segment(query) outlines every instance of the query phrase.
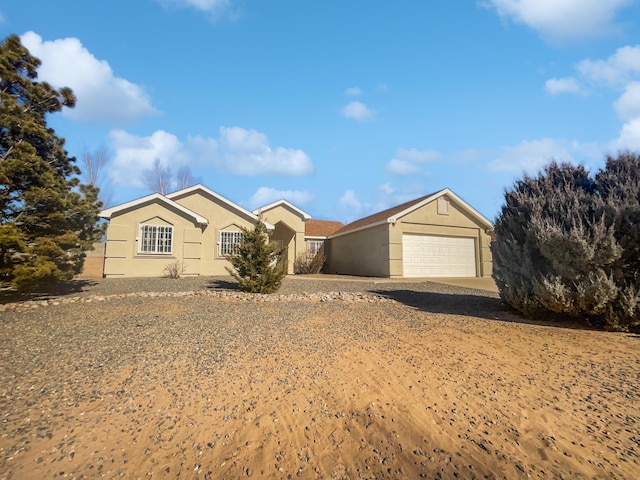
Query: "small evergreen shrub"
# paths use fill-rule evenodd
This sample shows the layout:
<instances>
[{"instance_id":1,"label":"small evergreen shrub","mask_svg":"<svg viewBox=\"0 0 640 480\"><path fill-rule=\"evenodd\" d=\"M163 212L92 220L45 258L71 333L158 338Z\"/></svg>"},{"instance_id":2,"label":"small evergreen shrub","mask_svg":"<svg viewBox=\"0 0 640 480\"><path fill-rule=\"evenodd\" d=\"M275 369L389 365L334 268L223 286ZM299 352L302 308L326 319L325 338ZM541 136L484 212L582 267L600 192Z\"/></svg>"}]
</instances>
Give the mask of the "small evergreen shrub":
<instances>
[{"instance_id":1,"label":"small evergreen shrub","mask_svg":"<svg viewBox=\"0 0 640 480\"><path fill-rule=\"evenodd\" d=\"M254 224L252 229L241 229L243 234L239 245L234 253L225 257L232 265L233 269L227 267L227 271L238 281L239 289L246 292L255 293L274 293L279 289L286 272L286 268L283 264L284 251L274 242L269 243L266 227L260 217Z\"/></svg>"},{"instance_id":2,"label":"small evergreen shrub","mask_svg":"<svg viewBox=\"0 0 640 480\"><path fill-rule=\"evenodd\" d=\"M494 263L493 275L503 300L513 308L525 314L552 312L577 318L617 330L627 330L640 325L640 156L624 152L616 158L608 158L606 167L592 179L583 167L552 162L536 177L526 176L505 193L505 201L495 225L496 238L491 245Z\"/></svg>"},{"instance_id":3,"label":"small evergreen shrub","mask_svg":"<svg viewBox=\"0 0 640 480\"><path fill-rule=\"evenodd\" d=\"M320 250L315 253L308 251L300 253L296 258L294 262L294 274L316 274L321 272L325 262L325 256L322 250Z\"/></svg>"}]
</instances>

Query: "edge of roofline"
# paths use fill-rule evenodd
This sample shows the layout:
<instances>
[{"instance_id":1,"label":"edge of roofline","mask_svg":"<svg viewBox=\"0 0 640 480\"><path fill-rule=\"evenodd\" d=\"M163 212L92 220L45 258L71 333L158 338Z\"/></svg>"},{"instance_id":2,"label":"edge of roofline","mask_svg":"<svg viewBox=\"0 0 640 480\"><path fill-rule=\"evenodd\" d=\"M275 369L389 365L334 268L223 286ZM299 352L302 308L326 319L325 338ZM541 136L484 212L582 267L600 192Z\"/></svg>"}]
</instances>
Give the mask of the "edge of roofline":
<instances>
[{"instance_id":1,"label":"edge of roofline","mask_svg":"<svg viewBox=\"0 0 640 480\"><path fill-rule=\"evenodd\" d=\"M408 214L446 194L453 198L457 204L470 214L484 226L486 231L493 230L494 226L492 222L485 217L451 190L449 188L445 188L431 195L400 212L383 220L356 228L333 234L327 237L329 239L339 237L348 234L353 233L388 223L394 224L403 217Z\"/></svg>"},{"instance_id":2,"label":"edge of roofline","mask_svg":"<svg viewBox=\"0 0 640 480\"><path fill-rule=\"evenodd\" d=\"M280 199L265 206L260 207L252 211L253 215L257 215L281 205L285 205L297 212L302 216L305 221L311 219L311 215L297 207L290 202L284 199Z\"/></svg>"},{"instance_id":3,"label":"edge of roofline","mask_svg":"<svg viewBox=\"0 0 640 480\"><path fill-rule=\"evenodd\" d=\"M99 212L99 217L109 220L117 212L128 209L156 200L169 205L174 208L184 213L194 219L199 225L206 225L209 223L207 218L181 205L167 197L159 193L155 193L105 209Z\"/></svg>"}]
</instances>

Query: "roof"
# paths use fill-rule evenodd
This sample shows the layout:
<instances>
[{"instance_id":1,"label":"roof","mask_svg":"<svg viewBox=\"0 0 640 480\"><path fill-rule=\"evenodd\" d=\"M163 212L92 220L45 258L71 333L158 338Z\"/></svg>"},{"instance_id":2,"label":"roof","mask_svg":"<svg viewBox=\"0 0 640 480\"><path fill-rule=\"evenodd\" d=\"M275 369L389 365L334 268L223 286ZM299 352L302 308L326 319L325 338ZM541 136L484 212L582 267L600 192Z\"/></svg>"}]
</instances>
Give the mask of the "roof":
<instances>
[{"instance_id":1,"label":"roof","mask_svg":"<svg viewBox=\"0 0 640 480\"><path fill-rule=\"evenodd\" d=\"M397 222L400 218L433 201L442 196L446 195L453 199L461 208L478 221L482 225L489 230L493 230L493 224L489 220L468 204L448 188L436 192L413 200L402 204L357 220L347 225L330 235L331 238L356 231L374 227L378 225Z\"/></svg>"},{"instance_id":2,"label":"roof","mask_svg":"<svg viewBox=\"0 0 640 480\"><path fill-rule=\"evenodd\" d=\"M175 202L169 198L158 193L156 193L122 204L103 210L99 214L100 217L107 219L111 219L111 217L121 211L135 208L147 203L156 202L162 203L183 213L188 217L192 218L197 223L203 225L208 224L208 219L193 211Z\"/></svg>"},{"instance_id":3,"label":"roof","mask_svg":"<svg viewBox=\"0 0 640 480\"><path fill-rule=\"evenodd\" d=\"M196 191L200 191L205 193L215 198L231 207L252 218L256 218L256 215L240 206L201 184L197 184L195 185L166 195L167 198L172 199L192 193Z\"/></svg>"},{"instance_id":4,"label":"roof","mask_svg":"<svg viewBox=\"0 0 640 480\"><path fill-rule=\"evenodd\" d=\"M336 221L316 220L312 220L310 219L304 222L305 230L305 237L327 237L332 234L339 230L344 226L341 222Z\"/></svg>"},{"instance_id":5,"label":"roof","mask_svg":"<svg viewBox=\"0 0 640 480\"><path fill-rule=\"evenodd\" d=\"M196 185L168 194L166 198L172 199L180 196L184 196L197 191L203 192L215 198L230 207L255 220L259 217L251 212L201 184L196 184ZM273 230L275 227L270 223L263 220L263 222L268 230Z\"/></svg>"},{"instance_id":6,"label":"roof","mask_svg":"<svg viewBox=\"0 0 640 480\"><path fill-rule=\"evenodd\" d=\"M282 199L267 205L259 208L253 211L253 214L258 215L264 212L272 209L282 205L286 206L297 213L305 220L309 220L311 217L309 214L303 211L286 200Z\"/></svg>"}]
</instances>

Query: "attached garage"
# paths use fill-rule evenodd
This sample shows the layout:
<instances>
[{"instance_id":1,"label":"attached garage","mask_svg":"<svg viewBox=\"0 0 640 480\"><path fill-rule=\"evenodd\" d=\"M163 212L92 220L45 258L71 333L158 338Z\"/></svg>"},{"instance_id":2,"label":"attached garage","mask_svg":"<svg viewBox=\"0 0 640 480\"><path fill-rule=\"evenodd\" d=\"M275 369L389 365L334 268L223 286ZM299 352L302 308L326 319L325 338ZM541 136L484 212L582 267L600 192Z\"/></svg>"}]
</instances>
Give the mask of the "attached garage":
<instances>
[{"instance_id":1,"label":"attached garage","mask_svg":"<svg viewBox=\"0 0 640 480\"><path fill-rule=\"evenodd\" d=\"M490 276L492 272L492 259L489 245L493 228L491 222L449 189L445 189L352 222L328 237L326 273L396 278L460 277L479 277Z\"/></svg>"},{"instance_id":2,"label":"attached garage","mask_svg":"<svg viewBox=\"0 0 640 480\"><path fill-rule=\"evenodd\" d=\"M403 234L402 244L403 274L404 278L427 277L476 277L476 265L475 242L474 238L460 237L453 237L413 234Z\"/></svg>"}]
</instances>

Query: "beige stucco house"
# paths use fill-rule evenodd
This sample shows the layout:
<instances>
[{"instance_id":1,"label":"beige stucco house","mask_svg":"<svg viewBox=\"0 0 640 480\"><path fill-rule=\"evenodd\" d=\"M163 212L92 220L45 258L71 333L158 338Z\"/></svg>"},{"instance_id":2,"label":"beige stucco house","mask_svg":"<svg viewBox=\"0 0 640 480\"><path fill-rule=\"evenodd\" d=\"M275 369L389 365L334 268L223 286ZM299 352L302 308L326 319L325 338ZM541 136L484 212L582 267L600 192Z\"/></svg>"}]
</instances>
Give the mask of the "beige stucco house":
<instances>
[{"instance_id":1,"label":"beige stucco house","mask_svg":"<svg viewBox=\"0 0 640 480\"><path fill-rule=\"evenodd\" d=\"M492 223L450 190L445 189L352 222L329 236L325 249L327 259L326 272L330 273L397 278L424 277L477 277L490 276L492 271L492 259L490 249L490 234L493 230Z\"/></svg>"},{"instance_id":2,"label":"beige stucco house","mask_svg":"<svg viewBox=\"0 0 640 480\"><path fill-rule=\"evenodd\" d=\"M251 227L257 216L200 184L168 195L153 194L102 211L99 215L109 221L106 238L104 272L105 277L129 276L134 277L161 276L166 265L176 261L184 262L185 276L204 275L226 275L228 263L223 256L230 251L240 235L240 227ZM267 223L268 230L273 230L274 226Z\"/></svg>"},{"instance_id":3,"label":"beige stucco house","mask_svg":"<svg viewBox=\"0 0 640 480\"><path fill-rule=\"evenodd\" d=\"M205 275L226 275L228 263L225 257L240 240L241 228L250 228L259 217L265 222L272 242L276 241L284 248L288 274L293 272L295 258L302 253L324 248L328 273L386 277L491 276L490 233L494 227L489 221L451 191L446 189L353 222L345 226L338 222L311 219L310 215L283 199L250 212L200 184L167 195L153 194L102 211L100 215L109 221L106 239L103 276L108 277L129 277L162 276L165 266L176 261L184 262L186 276Z\"/></svg>"}]
</instances>

